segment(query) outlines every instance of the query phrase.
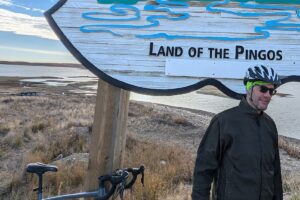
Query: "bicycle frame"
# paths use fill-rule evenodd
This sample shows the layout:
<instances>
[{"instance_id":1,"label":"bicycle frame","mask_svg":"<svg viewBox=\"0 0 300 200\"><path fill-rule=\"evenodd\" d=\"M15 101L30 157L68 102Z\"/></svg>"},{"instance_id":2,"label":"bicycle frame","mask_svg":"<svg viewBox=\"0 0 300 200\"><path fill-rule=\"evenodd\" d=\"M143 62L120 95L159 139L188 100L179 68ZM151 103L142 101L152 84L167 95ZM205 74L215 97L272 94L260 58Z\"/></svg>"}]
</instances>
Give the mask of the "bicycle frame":
<instances>
[{"instance_id":1,"label":"bicycle frame","mask_svg":"<svg viewBox=\"0 0 300 200\"><path fill-rule=\"evenodd\" d=\"M102 197L106 194L105 189L106 188L100 188L99 190L92 192L86 192L70 194L55 196L42 199L44 198L38 199L39 200L59 200L70 199L86 197L90 197L102 199L100 198Z\"/></svg>"},{"instance_id":2,"label":"bicycle frame","mask_svg":"<svg viewBox=\"0 0 300 200\"><path fill-rule=\"evenodd\" d=\"M100 184L100 186L98 190L97 191L85 192L76 193L70 194L59 195L46 198L43 198L42 184L42 175L39 175L39 188L37 188L38 192L38 200L57 200L72 199L77 198L90 197L94 198L98 200L107 200L109 195L110 197L112 190L114 193L116 186L112 186L112 187L110 190L110 192L107 192L104 186L104 184Z\"/></svg>"}]
</instances>

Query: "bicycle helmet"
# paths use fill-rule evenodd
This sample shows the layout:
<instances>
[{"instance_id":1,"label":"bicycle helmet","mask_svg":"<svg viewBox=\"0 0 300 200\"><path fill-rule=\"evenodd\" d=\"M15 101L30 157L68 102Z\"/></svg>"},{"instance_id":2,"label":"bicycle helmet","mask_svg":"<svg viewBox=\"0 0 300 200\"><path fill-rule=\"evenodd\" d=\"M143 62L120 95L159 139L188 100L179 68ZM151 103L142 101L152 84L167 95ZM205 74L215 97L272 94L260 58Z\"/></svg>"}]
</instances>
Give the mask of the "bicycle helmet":
<instances>
[{"instance_id":1,"label":"bicycle helmet","mask_svg":"<svg viewBox=\"0 0 300 200\"><path fill-rule=\"evenodd\" d=\"M256 65L256 66L248 68L248 69L244 78L244 85L246 85L248 81L262 81L273 84L276 88L277 87L281 84L281 81L278 75L273 68L267 66L261 65Z\"/></svg>"}]
</instances>

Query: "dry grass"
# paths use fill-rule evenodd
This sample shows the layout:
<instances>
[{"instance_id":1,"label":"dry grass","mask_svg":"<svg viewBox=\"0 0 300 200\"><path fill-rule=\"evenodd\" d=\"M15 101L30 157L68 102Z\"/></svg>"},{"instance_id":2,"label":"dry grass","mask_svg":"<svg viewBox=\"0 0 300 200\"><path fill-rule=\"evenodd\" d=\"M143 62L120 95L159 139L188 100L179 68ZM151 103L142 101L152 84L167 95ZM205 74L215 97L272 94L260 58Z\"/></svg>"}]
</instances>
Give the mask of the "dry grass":
<instances>
[{"instance_id":1,"label":"dry grass","mask_svg":"<svg viewBox=\"0 0 300 200\"><path fill-rule=\"evenodd\" d=\"M94 110L94 98L86 98L70 97L66 100L60 97L18 97L0 98L0 111L0 158L1 164L16 167L10 172L12 176L10 184L5 195L0 195L0 199L16 200L23 199L36 199L32 189L37 186L37 180L35 176L25 173L24 170L27 163L34 162L51 163L56 160L78 153L88 153L89 137L91 133ZM182 149L177 146L159 144L135 138L129 134L127 138L125 162L124 167L138 166L144 164L146 168L145 177L145 188L136 182L133 192L126 192L126 199L133 200L190 200L192 172L194 165L194 160L191 152ZM86 170L86 163L76 161L73 165L58 163L60 172L45 175L45 195L77 191L81 191ZM154 119L158 123L162 123L173 127L193 125L183 117L164 114L155 113ZM299 200L300 182L291 175L284 175L284 191L289 194L289 200ZM141 105L136 105L129 112L129 116L140 117L153 114L153 108ZM279 146L294 157L300 158L299 151L284 140L280 140ZM22 161L18 164L12 164L16 158Z\"/></svg>"},{"instance_id":2,"label":"dry grass","mask_svg":"<svg viewBox=\"0 0 300 200\"><path fill-rule=\"evenodd\" d=\"M67 193L78 192L78 188L82 187L84 176L85 178L86 168L84 164L79 162L80 163L76 163L70 167L65 165L58 164L59 171L55 173L47 173L44 177L43 184L44 182L44 197L55 195L63 193ZM36 193L32 190L38 186L38 180L36 175L25 173L23 172L19 174L15 174L11 182L7 196L2 197L9 200L21 200L19 199L25 200L36 199Z\"/></svg>"},{"instance_id":3,"label":"dry grass","mask_svg":"<svg viewBox=\"0 0 300 200\"><path fill-rule=\"evenodd\" d=\"M67 166L62 164L58 164L57 166L59 169L58 173L54 173L48 174L50 175L46 177L45 182L49 187L50 185L48 192L47 192L49 195L65 193L77 192L79 192L74 189L78 188L82 188L84 179L86 173L86 169L85 165L81 162L78 162L71 166Z\"/></svg>"},{"instance_id":4,"label":"dry grass","mask_svg":"<svg viewBox=\"0 0 300 200\"><path fill-rule=\"evenodd\" d=\"M40 131L42 131L47 127L45 126L48 126L43 123L38 123L36 124L35 124L31 127L32 133L36 133Z\"/></svg>"},{"instance_id":5,"label":"dry grass","mask_svg":"<svg viewBox=\"0 0 300 200\"><path fill-rule=\"evenodd\" d=\"M26 97L22 98L18 97L11 97L8 99L4 99L5 104L2 108L0 113L6 121L0 124L2 128L0 131L4 139L0 143L4 148L5 152L0 154L1 158L7 153L18 151L23 154L22 164L14 169L14 174L4 199L34 199L34 194L31 190L37 186L37 177L24 172L25 166L31 162L39 162L50 163L57 159L77 153L88 152L89 136L91 132L94 110L94 99L92 98L79 101L77 97L64 101L58 97ZM137 183L133 192L127 196L128 199L149 200L162 199L174 193L177 189L179 184L191 183L193 163L190 153L178 148L174 146L164 146L134 139L130 136L127 138L125 167L134 166L138 166L142 164L146 165L145 182L145 188ZM46 174L45 179L45 194L53 194L77 191L81 191L86 169L84 164L80 163L71 166L67 165L59 164L59 172L52 174ZM152 108L138 106L130 113L135 116L151 114ZM187 122L183 119L176 119L169 115L163 115L163 120L173 125L178 124L184 125ZM6 163L10 160L4 160Z\"/></svg>"},{"instance_id":6,"label":"dry grass","mask_svg":"<svg viewBox=\"0 0 300 200\"><path fill-rule=\"evenodd\" d=\"M289 200L300 200L300 180L295 178L293 174L289 173L285 174L284 174L282 178L283 178L283 188L285 192L289 196Z\"/></svg>"},{"instance_id":7,"label":"dry grass","mask_svg":"<svg viewBox=\"0 0 300 200\"><path fill-rule=\"evenodd\" d=\"M9 132L3 139L1 143L5 146L8 147L10 147L12 149L16 149L20 148L23 144L23 134L21 134L14 132Z\"/></svg>"},{"instance_id":8,"label":"dry grass","mask_svg":"<svg viewBox=\"0 0 300 200\"><path fill-rule=\"evenodd\" d=\"M194 165L192 158L190 153L182 149L178 148L174 146L164 146L147 142L138 141L132 137L128 137L126 147L126 157L125 166L137 166L142 163L146 166L145 179L145 187L143 187L139 184L136 184L135 189L133 193L135 195L129 199L148 200L154 200L163 198L168 195L173 194L176 189L180 183L191 183L193 165Z\"/></svg>"},{"instance_id":9,"label":"dry grass","mask_svg":"<svg viewBox=\"0 0 300 200\"><path fill-rule=\"evenodd\" d=\"M300 148L295 146L294 145L289 143L288 141L281 137L279 137L279 141L278 142L279 148L280 148L287 152L287 154L291 156L292 157L300 159Z\"/></svg>"},{"instance_id":10,"label":"dry grass","mask_svg":"<svg viewBox=\"0 0 300 200\"><path fill-rule=\"evenodd\" d=\"M3 126L1 126L0 129L0 136L5 136L10 130L10 128Z\"/></svg>"},{"instance_id":11,"label":"dry grass","mask_svg":"<svg viewBox=\"0 0 300 200\"><path fill-rule=\"evenodd\" d=\"M87 152L88 146L87 139L88 138L83 135L81 135L77 133L74 133L70 132L72 133L61 134L57 135L49 134L47 139L41 139L38 141L44 141L46 142L37 143L33 146L29 153L25 153L27 162L40 162L49 163L56 159L58 158L56 157L66 157L74 153L75 153Z\"/></svg>"},{"instance_id":12,"label":"dry grass","mask_svg":"<svg viewBox=\"0 0 300 200\"><path fill-rule=\"evenodd\" d=\"M163 199L169 195L173 194L180 184L191 183L193 163L190 156L190 153L172 146L163 146L143 141L139 141L130 136L127 138L126 153L126 160L123 166L138 166L142 164L146 165L145 180L145 187L137 182L132 192L128 193L126 199L149 200ZM82 190L86 169L85 165L80 162L71 166L59 164L59 170L57 173L47 174L44 181L45 189L45 195L73 192ZM37 185L37 178L30 174L20 173L21 174L16 174L11 183L8 199L17 199L24 195L27 197L23 199L30 199L34 197L32 190L33 187ZM41 146L39 150L33 149L25 158L23 168L27 163L39 161L48 163L49 159L49 154L55 154L54 152L50 153L50 151L55 149L43 149ZM76 141L72 144L77 145Z\"/></svg>"},{"instance_id":13,"label":"dry grass","mask_svg":"<svg viewBox=\"0 0 300 200\"><path fill-rule=\"evenodd\" d=\"M190 200L191 185L192 173L194 162L191 157L191 153L174 146L160 145L145 141L141 141L129 135L126 144L126 159L124 165L125 167L132 166L138 166L143 163L146 167L145 178L145 186L140 185L138 180L131 192L126 192L125 199L132 200ZM86 166L81 162L69 165L58 164L59 170L57 173L47 174L44 181L45 185L45 194L50 195L70 192L81 191L86 171ZM15 175L12 181L9 199L18 199L24 195L27 197L22 199L32 199L35 195L31 192L33 187L37 185L36 177L22 173ZM296 179L290 174L284 174L283 179L284 192L288 195L290 200L299 200L300 181ZM35 149L31 152L27 154L24 163L40 161L48 161L50 149L44 151L40 146L40 150ZM67 136L63 141L69 141ZM76 141L72 143L76 145Z\"/></svg>"},{"instance_id":14,"label":"dry grass","mask_svg":"<svg viewBox=\"0 0 300 200\"><path fill-rule=\"evenodd\" d=\"M153 119L153 121L155 121L160 124L164 124L172 126L178 126L176 125L187 126L192 126L194 125L185 118L180 116L174 116L170 114L166 113L162 114L157 114L156 112L156 119Z\"/></svg>"}]
</instances>

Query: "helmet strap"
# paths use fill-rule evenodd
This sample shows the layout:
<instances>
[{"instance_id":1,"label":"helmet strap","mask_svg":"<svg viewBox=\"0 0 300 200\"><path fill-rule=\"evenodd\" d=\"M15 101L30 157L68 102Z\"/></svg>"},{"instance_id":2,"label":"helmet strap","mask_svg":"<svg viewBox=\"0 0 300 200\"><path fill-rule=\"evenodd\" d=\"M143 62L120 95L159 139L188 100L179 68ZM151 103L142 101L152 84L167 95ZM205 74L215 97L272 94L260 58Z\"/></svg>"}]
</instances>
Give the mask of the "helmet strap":
<instances>
[{"instance_id":1,"label":"helmet strap","mask_svg":"<svg viewBox=\"0 0 300 200\"><path fill-rule=\"evenodd\" d=\"M251 87L250 97L250 101L253 102L252 96L253 92L253 88L254 86Z\"/></svg>"},{"instance_id":2,"label":"helmet strap","mask_svg":"<svg viewBox=\"0 0 300 200\"><path fill-rule=\"evenodd\" d=\"M258 108L253 102L252 93L253 95L253 89L255 85L251 88L249 100L251 101L251 106L254 107L255 111L256 109L258 113L259 112L262 110L258 109Z\"/></svg>"}]
</instances>

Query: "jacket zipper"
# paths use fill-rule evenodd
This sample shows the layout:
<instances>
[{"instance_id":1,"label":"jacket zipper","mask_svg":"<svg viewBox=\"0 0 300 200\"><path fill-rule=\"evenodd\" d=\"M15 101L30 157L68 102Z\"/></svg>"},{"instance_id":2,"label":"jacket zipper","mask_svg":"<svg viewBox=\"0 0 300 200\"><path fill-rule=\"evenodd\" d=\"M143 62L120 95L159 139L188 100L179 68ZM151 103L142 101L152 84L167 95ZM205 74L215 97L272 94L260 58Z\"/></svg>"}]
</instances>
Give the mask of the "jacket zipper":
<instances>
[{"instance_id":1,"label":"jacket zipper","mask_svg":"<svg viewBox=\"0 0 300 200\"><path fill-rule=\"evenodd\" d=\"M262 148L261 133L259 116L257 116L256 121L258 128L259 145L260 149L259 154L260 152L260 183L259 190L260 188L259 195L259 200L261 200L262 186Z\"/></svg>"}]
</instances>

